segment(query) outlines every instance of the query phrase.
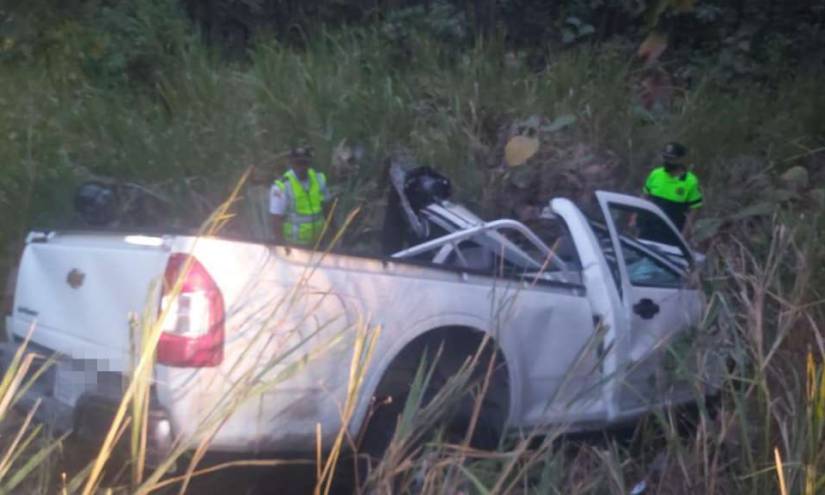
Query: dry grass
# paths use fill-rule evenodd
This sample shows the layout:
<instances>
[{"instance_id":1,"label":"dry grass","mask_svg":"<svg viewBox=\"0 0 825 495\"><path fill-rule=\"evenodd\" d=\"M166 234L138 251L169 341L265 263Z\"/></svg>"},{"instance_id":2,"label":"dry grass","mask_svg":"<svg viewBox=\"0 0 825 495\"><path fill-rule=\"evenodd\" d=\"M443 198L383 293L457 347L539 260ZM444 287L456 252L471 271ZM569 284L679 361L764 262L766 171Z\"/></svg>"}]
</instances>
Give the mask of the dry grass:
<instances>
[{"instance_id":1,"label":"dry grass","mask_svg":"<svg viewBox=\"0 0 825 495\"><path fill-rule=\"evenodd\" d=\"M499 184L487 166L500 164L502 141L512 124L537 114L551 119L559 115L575 115L577 123L546 142L546 147L565 146L611 151L619 165L610 185L634 191L662 142L676 138L689 144L705 187L711 267L705 288L711 300L706 329L723 333L733 360L715 417L702 408L696 427L685 435L673 415L661 411L639 426L630 438L580 442L562 436L563 428L542 438L507 442L495 453L434 441L409 453L409 435L429 430L439 402L420 408L413 398L401 422L404 428L384 460L363 483L362 493L388 493L399 485L416 493L624 493L643 480L651 493L821 493L825 488L825 386L822 300L825 277L815 192L821 188L825 105L819 73L780 80L775 87L720 88L701 82L678 90L669 110L659 114L641 112L632 88L637 72L620 46L559 54L543 71L533 71L494 41L462 53L422 37L403 47L386 41L379 32L318 33L301 52L266 39L256 45L247 63L228 65L197 45L181 52L178 62L150 89L105 85L67 65L10 65L0 72L0 102L0 163L0 206L19 213L0 217L0 245L12 246L32 224L68 224L71 185L91 174L139 182L170 202L162 227L197 224L224 198L250 163L274 170L279 152L300 140L314 145L320 158L355 144L363 146L364 158L330 172L342 213L370 204L357 221L348 216L345 240L361 241L380 219L382 159L398 146L452 175L458 197L482 212ZM145 468L145 417L152 350L158 328L148 312L135 327L140 339L130 391L94 464L59 481L53 473L60 442L22 417L12 424L9 410L30 380L24 378L34 358L22 351L0 383L0 420L4 425L0 455L0 491L46 492L58 485L67 493L100 491L105 484L130 494L186 486L189 480L244 461L203 468L200 461L209 444L179 444L165 464L149 472ZM212 433L236 406L301 369L293 366L272 381L257 374L245 375L220 411L201 426ZM318 453L317 493L329 491L346 438L341 432L332 453ZM349 398L355 395L373 344L371 329L359 328L358 350L365 359L352 361ZM128 438L127 474L111 483L107 463L119 437ZM206 224L203 233L235 228L236 218L226 226L228 202ZM788 184L778 177L793 165L806 167L808 184ZM169 466L188 459L183 475L166 477ZM271 312L288 311L293 300L279 301ZM282 465L285 460L254 460L249 465ZM526 164L541 173L555 162ZM342 404L342 418L352 413L350 403ZM4 264L13 264L13 249Z\"/></svg>"},{"instance_id":2,"label":"dry grass","mask_svg":"<svg viewBox=\"0 0 825 495\"><path fill-rule=\"evenodd\" d=\"M429 403L421 401L431 373L423 364L414 382L394 439L383 459L356 488L363 493L625 493L641 482L653 493L800 493L814 495L825 486L825 342L819 323L821 300L814 268L821 252L814 226L788 226L780 216L772 222L756 222L717 245L708 279L712 294L705 332L719 332L733 361L724 381L719 411L712 415L699 394L699 417L686 432L679 417L671 411L657 411L635 428L634 434L584 442L566 437L563 427L540 436L531 435L503 443L498 451L477 451L464 442L446 444L436 433L441 410L468 385L471 366L487 364L470 361ZM242 376L229 398L201 426L203 440L196 444L179 441L172 454L153 471L145 468L147 394L152 375L140 371L151 368L158 326L150 311L143 319L132 378L112 427L91 465L60 483L63 493L98 493L106 487L125 493L149 493L173 487L182 493L193 478L238 466L279 466L291 461L282 460L235 461L205 468L200 465L214 432L239 405L303 369L293 366L271 381L259 373ZM55 484L52 459L62 440L51 438L30 422L30 415L21 419L0 459L0 487L28 486L43 492ZM347 400L341 407L342 424L348 424L378 334L360 323L351 364ZM35 358L22 347L0 385L0 411L6 418L10 407L33 378L23 379ZM330 493L344 449L355 445L342 428L330 452L317 451L316 494ZM112 465L115 443L123 435L129 437L125 476L116 476L121 467ZM211 234L227 220L234 195L207 221L202 234ZM180 475L169 477L166 472L188 452L193 452ZM744 244L757 233L768 233L762 245ZM338 343L334 338L310 354L319 355ZM501 325L506 325L506 308L501 309ZM272 363L281 362L288 356L276 356ZM288 310L290 301L279 302Z\"/></svg>"}]
</instances>

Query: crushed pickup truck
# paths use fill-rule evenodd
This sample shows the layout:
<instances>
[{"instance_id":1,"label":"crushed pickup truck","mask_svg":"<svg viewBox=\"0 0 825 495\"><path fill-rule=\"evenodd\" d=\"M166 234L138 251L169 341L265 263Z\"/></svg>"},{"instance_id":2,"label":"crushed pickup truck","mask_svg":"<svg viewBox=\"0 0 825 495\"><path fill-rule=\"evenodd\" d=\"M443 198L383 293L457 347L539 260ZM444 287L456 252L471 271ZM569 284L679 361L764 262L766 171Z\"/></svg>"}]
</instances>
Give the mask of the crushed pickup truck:
<instances>
[{"instance_id":1,"label":"crushed pickup truck","mask_svg":"<svg viewBox=\"0 0 825 495\"><path fill-rule=\"evenodd\" d=\"M386 396L405 397L423 352L439 347L447 362L460 363L486 341L498 359L481 413L481 421L507 432L560 425L576 430L600 428L632 419L661 405L687 403L716 390L713 377L695 361L693 372L669 361L671 343L697 333L705 310L695 274L702 256L694 253L660 209L643 199L610 192L595 192L602 214L590 219L570 200L558 197L549 202L542 215L558 234L556 239L542 238L522 223L508 218L485 222L462 206L437 196L416 209L417 218L431 227L431 238L384 257L350 256L215 237L112 232L36 231L29 233L21 261L2 357L6 364L31 329L30 349L45 357L57 353L57 362L26 393L20 405L30 407L40 400L36 417L58 429L92 437L104 433L128 381L136 338L135 317L166 310L152 374L148 440L150 451L162 455L178 441L194 447L210 435L210 450L229 452L315 452L317 430L328 447L342 427L371 439L369 424L387 424L388 414L374 408ZM347 425L342 419L357 326L381 329ZM249 376L271 385L239 404L214 433L201 427ZM672 234L667 244L634 237L634 224L642 217ZM182 277L179 295L169 292L177 277Z\"/></svg>"}]
</instances>

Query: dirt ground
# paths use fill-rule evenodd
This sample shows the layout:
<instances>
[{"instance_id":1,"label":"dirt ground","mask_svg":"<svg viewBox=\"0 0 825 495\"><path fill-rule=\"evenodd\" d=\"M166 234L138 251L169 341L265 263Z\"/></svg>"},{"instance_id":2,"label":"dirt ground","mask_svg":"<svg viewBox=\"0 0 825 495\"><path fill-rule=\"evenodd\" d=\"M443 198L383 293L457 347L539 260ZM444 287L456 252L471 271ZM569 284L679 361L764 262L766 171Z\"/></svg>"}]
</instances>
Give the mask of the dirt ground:
<instances>
[{"instance_id":1,"label":"dirt ground","mask_svg":"<svg viewBox=\"0 0 825 495\"><path fill-rule=\"evenodd\" d=\"M271 467L248 467L228 469L209 475L194 480L187 494L223 495L227 493L249 495L297 495L312 494L316 484L316 465L312 463L308 465ZM349 495L355 492L355 485L353 477L353 468L339 465L332 489L330 493L334 495ZM229 459L214 457L206 462L204 466L228 460Z\"/></svg>"},{"instance_id":2,"label":"dirt ground","mask_svg":"<svg viewBox=\"0 0 825 495\"><path fill-rule=\"evenodd\" d=\"M249 466L228 468L193 478L185 493L195 495L224 495L228 493L235 495L301 495L313 493L316 482L316 464L310 460L302 464L303 457L296 456L277 456L279 460L300 462L285 466ZM60 486L61 472L66 472L68 477L82 470L92 460L92 456L96 453L93 447L68 441L57 467L55 492L59 492ZM334 495L349 495L355 491L354 470L350 464L342 461L336 470L335 482L330 492ZM230 462L240 462L250 459L239 455L208 454L197 469L204 469ZM164 495L179 494L180 485L172 485L153 493ZM120 484L107 480L103 485L116 486ZM107 472L118 471L118 466L109 466ZM273 458L259 457L259 461Z\"/></svg>"}]
</instances>

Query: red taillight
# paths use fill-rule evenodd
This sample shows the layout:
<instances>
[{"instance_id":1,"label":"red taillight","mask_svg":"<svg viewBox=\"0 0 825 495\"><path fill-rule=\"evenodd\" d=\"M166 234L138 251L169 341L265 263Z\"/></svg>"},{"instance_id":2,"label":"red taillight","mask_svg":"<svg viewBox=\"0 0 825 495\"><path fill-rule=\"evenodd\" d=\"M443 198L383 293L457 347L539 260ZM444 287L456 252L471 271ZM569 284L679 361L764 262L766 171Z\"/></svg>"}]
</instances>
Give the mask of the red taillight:
<instances>
[{"instance_id":1,"label":"red taillight","mask_svg":"<svg viewBox=\"0 0 825 495\"><path fill-rule=\"evenodd\" d=\"M160 364L179 367L209 367L219 365L223 359L224 333L224 307L222 294L212 278L203 266L195 257L184 254L176 253L170 256L164 276L164 287L160 311L166 314L162 322L161 333L157 348L157 360ZM174 298L171 293L182 276L180 291Z\"/></svg>"}]
</instances>

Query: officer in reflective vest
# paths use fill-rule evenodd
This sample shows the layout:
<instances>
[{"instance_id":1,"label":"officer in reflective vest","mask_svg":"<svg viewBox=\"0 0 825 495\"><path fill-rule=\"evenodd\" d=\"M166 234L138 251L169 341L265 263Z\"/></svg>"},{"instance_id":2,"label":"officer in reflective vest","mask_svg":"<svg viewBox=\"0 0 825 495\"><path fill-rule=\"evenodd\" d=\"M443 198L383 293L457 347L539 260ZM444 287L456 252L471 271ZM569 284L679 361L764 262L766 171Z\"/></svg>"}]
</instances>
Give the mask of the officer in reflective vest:
<instances>
[{"instance_id":1,"label":"officer in reflective vest","mask_svg":"<svg viewBox=\"0 0 825 495\"><path fill-rule=\"evenodd\" d=\"M290 169L272 185L270 193L270 212L272 216L275 242L311 247L317 244L324 230L326 215L326 203L329 197L325 175L310 167L312 153L310 148L303 147L293 149L289 154Z\"/></svg>"},{"instance_id":2,"label":"officer in reflective vest","mask_svg":"<svg viewBox=\"0 0 825 495\"><path fill-rule=\"evenodd\" d=\"M702 206L703 198L697 177L688 168L684 161L687 154L687 148L679 143L668 143L662 152L663 164L653 169L647 178L643 191L646 197L662 209L680 231L686 234L690 232L695 211ZM658 232L647 232L655 227L651 224L646 225L645 222L640 222L640 237L654 239L661 237Z\"/></svg>"}]
</instances>

